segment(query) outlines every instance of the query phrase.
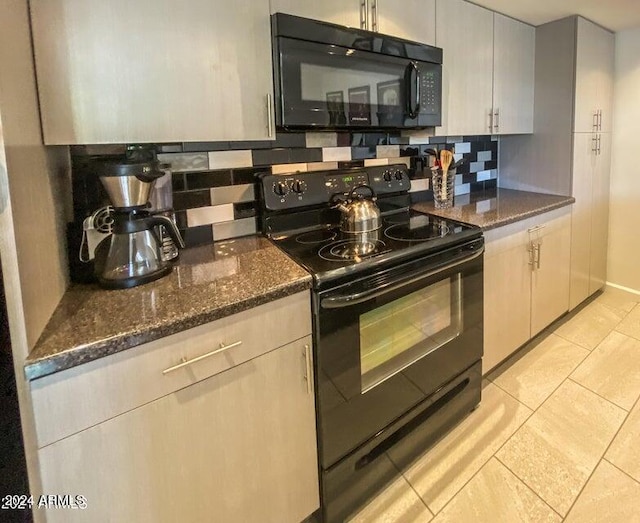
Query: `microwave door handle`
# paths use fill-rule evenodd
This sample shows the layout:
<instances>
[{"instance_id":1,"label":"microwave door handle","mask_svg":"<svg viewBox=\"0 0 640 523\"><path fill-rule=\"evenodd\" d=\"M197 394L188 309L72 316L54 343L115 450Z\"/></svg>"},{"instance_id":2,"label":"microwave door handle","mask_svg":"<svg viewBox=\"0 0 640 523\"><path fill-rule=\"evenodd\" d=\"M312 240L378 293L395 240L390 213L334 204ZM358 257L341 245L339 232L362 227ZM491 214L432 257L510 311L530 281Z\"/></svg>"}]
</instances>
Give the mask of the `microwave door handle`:
<instances>
[{"instance_id":1,"label":"microwave door handle","mask_svg":"<svg viewBox=\"0 0 640 523\"><path fill-rule=\"evenodd\" d=\"M484 253L484 246L472 255L467 256L428 272L417 275L401 281L397 283L391 283L373 290L369 290L344 296L339 296L321 299L321 307L327 309L345 308L346 307L359 304L397 290L403 287L423 280L440 273L447 271L476 259Z\"/></svg>"},{"instance_id":2,"label":"microwave door handle","mask_svg":"<svg viewBox=\"0 0 640 523\"><path fill-rule=\"evenodd\" d=\"M410 62L407 67L405 74L406 100L407 113L409 117L413 119L417 118L420 107L420 84L418 67L415 62Z\"/></svg>"}]
</instances>

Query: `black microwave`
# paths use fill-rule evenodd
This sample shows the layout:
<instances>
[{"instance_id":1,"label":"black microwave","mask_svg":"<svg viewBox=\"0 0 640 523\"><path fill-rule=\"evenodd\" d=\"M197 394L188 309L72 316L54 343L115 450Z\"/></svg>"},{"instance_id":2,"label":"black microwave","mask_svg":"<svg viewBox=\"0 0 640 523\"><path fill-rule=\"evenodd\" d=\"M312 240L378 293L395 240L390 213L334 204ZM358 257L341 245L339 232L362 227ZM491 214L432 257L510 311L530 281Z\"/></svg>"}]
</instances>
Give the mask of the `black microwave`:
<instances>
[{"instance_id":1,"label":"black microwave","mask_svg":"<svg viewBox=\"0 0 640 523\"><path fill-rule=\"evenodd\" d=\"M272 14L272 27L276 117L276 126L285 129L354 129L367 128L398 129L421 128L441 125L442 87L442 49L378 33L355 29L280 13Z\"/></svg>"}]
</instances>

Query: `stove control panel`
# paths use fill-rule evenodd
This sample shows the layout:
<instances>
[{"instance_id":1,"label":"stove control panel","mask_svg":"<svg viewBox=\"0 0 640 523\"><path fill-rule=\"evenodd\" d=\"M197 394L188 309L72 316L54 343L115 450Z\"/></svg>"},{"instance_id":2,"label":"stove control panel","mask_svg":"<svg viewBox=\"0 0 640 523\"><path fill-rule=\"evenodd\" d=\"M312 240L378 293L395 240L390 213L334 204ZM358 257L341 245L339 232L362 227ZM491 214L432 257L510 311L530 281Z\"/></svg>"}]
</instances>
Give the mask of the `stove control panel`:
<instances>
[{"instance_id":1,"label":"stove control panel","mask_svg":"<svg viewBox=\"0 0 640 523\"><path fill-rule=\"evenodd\" d=\"M306 172L283 175L268 175L261 177L262 200L266 209L276 211L330 203L331 196L338 194L347 195L352 188L363 184L371 186L378 195L408 192L411 186L406 164L392 165L330 171Z\"/></svg>"}]
</instances>

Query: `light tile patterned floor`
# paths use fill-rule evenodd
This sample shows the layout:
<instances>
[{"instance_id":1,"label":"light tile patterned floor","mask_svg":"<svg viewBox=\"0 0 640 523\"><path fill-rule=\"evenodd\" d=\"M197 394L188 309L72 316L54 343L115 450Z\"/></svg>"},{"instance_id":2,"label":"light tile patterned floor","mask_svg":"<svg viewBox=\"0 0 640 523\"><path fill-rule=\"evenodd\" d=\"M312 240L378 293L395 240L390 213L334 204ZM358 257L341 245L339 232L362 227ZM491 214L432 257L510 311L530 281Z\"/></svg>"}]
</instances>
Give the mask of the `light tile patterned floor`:
<instances>
[{"instance_id":1,"label":"light tile patterned floor","mask_svg":"<svg viewBox=\"0 0 640 523\"><path fill-rule=\"evenodd\" d=\"M430 522L435 523L515 523L519 522L626 523L640 520L640 297L609 288L605 292L558 322L484 379L482 404L452 431L404 471L400 477L358 514L352 521L360 523Z\"/></svg>"}]
</instances>

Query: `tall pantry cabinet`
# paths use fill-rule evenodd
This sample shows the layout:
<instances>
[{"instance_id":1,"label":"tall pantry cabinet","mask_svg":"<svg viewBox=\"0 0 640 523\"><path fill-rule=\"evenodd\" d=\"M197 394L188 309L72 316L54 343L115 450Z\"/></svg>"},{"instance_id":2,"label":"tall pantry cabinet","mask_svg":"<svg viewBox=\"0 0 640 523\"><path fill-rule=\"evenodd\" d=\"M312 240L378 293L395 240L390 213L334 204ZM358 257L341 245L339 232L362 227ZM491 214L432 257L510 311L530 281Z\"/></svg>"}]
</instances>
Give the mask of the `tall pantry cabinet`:
<instances>
[{"instance_id":1,"label":"tall pantry cabinet","mask_svg":"<svg viewBox=\"0 0 640 523\"><path fill-rule=\"evenodd\" d=\"M591 295L603 287L606 281L606 262L608 235L609 193L614 51L614 34L582 17L575 16L536 27L536 61L534 135L530 137L503 136L500 149L501 186L507 188L570 195L577 199L572 209L570 309L574 308Z\"/></svg>"}]
</instances>

